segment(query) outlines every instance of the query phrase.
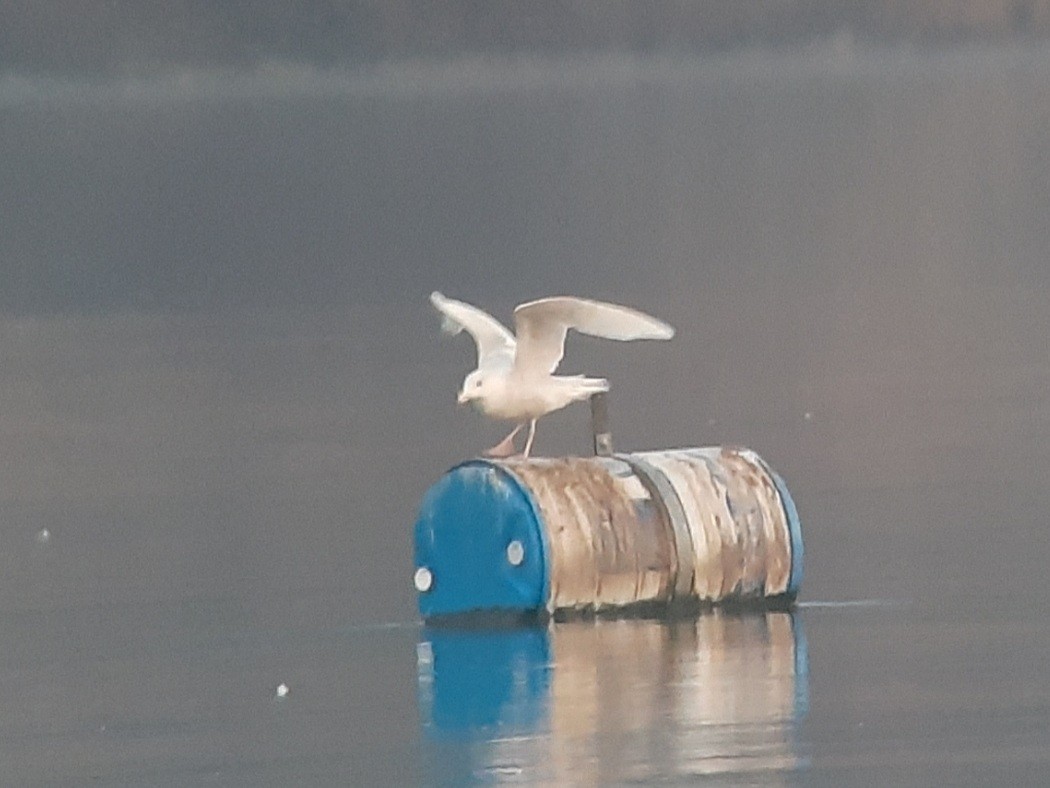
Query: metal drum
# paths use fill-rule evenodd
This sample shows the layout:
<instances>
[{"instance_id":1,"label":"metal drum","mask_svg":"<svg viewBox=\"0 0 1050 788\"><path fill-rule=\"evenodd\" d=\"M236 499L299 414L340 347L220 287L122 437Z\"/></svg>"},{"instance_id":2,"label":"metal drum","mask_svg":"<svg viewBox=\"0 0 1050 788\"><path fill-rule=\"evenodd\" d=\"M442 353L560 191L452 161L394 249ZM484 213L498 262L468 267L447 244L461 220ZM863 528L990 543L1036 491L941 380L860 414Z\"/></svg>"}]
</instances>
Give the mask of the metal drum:
<instances>
[{"instance_id":1,"label":"metal drum","mask_svg":"<svg viewBox=\"0 0 1050 788\"><path fill-rule=\"evenodd\" d=\"M426 493L415 528L415 580L420 612L427 619L470 613L554 614L738 602L789 602L796 597L802 578L802 538L797 512L783 481L751 450L713 447L582 458L475 459L454 467Z\"/></svg>"}]
</instances>

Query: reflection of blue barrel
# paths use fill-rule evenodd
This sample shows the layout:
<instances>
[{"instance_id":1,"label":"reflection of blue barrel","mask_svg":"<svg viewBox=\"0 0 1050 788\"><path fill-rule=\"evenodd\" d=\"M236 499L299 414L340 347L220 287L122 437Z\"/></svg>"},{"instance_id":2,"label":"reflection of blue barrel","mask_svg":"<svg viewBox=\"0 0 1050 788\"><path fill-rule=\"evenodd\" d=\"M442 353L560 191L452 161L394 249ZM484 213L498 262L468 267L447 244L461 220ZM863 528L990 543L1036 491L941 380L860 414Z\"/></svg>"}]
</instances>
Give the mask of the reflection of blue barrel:
<instances>
[{"instance_id":1,"label":"reflection of blue barrel","mask_svg":"<svg viewBox=\"0 0 1050 788\"><path fill-rule=\"evenodd\" d=\"M531 613L746 601L790 601L796 596L802 579L802 538L797 512L784 483L755 453L744 449L706 448L583 458L533 458L525 460L471 460L452 469L426 493L415 528L416 585L420 610L424 618L475 612Z\"/></svg>"},{"instance_id":2,"label":"reflection of blue barrel","mask_svg":"<svg viewBox=\"0 0 1050 788\"><path fill-rule=\"evenodd\" d=\"M809 704L807 648L801 622L792 611L770 610L740 613L714 610L690 620L556 623L552 625L490 628L437 626L422 628L417 646L418 700L423 736L422 756L428 783L443 785L513 782L552 785L600 785L614 778L635 783L693 784L713 777L739 781L743 775L796 774L805 761L796 744L797 724L806 716ZM608 746L612 742L644 742L643 748Z\"/></svg>"},{"instance_id":3,"label":"reflection of blue barrel","mask_svg":"<svg viewBox=\"0 0 1050 788\"><path fill-rule=\"evenodd\" d=\"M472 738L487 730L498 731L502 736L532 733L544 724L547 709L551 657L547 630L539 627L508 628L494 630L454 628L425 629L416 650L421 712L425 726L435 738Z\"/></svg>"}]
</instances>

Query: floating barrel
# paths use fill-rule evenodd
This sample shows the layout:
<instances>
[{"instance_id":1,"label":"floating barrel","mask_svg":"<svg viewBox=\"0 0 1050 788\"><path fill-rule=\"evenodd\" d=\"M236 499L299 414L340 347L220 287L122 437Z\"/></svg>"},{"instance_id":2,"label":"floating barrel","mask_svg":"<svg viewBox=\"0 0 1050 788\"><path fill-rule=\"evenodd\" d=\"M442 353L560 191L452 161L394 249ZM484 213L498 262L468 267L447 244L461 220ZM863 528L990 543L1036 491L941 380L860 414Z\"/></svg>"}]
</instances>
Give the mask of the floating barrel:
<instances>
[{"instance_id":1,"label":"floating barrel","mask_svg":"<svg viewBox=\"0 0 1050 788\"><path fill-rule=\"evenodd\" d=\"M790 602L797 594L802 578L803 548L798 514L784 483L753 451L716 447L581 458L474 459L454 467L426 493L415 528L415 582L420 612L425 619L470 613L555 614L562 612L738 602Z\"/></svg>"}]
</instances>

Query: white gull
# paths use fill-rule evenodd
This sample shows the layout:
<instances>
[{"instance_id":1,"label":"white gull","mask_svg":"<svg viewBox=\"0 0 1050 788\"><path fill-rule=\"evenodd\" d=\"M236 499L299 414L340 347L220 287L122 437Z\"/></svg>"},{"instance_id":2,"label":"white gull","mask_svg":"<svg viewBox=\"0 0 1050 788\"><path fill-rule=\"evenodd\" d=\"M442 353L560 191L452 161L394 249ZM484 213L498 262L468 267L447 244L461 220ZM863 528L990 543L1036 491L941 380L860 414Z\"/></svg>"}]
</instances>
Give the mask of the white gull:
<instances>
[{"instance_id":1,"label":"white gull","mask_svg":"<svg viewBox=\"0 0 1050 788\"><path fill-rule=\"evenodd\" d=\"M513 431L502 441L486 453L492 456L508 456L514 453L514 438L527 423L530 428L522 456L528 457L533 443L538 418L610 388L607 379L582 376L557 376L553 374L564 355L564 343L569 328L593 336L624 341L647 339L671 339L675 330L665 322L626 306L572 297L552 297L521 304L514 309L516 336L489 314L469 304L448 298L436 291L429 296L432 304L443 314L443 329L452 335L466 329L477 345L477 368L466 376L458 396L459 403L472 403L489 417L517 423Z\"/></svg>"}]
</instances>

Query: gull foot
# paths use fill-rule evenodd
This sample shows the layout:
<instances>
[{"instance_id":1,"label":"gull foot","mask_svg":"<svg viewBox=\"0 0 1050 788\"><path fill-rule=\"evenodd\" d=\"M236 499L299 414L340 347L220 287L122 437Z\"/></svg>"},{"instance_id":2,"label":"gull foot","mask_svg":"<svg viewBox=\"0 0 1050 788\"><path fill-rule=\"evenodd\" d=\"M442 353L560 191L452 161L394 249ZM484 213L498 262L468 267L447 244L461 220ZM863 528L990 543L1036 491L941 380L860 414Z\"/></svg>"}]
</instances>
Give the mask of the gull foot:
<instances>
[{"instance_id":1,"label":"gull foot","mask_svg":"<svg viewBox=\"0 0 1050 788\"><path fill-rule=\"evenodd\" d=\"M483 452L483 456L497 458L506 458L514 456L518 453L514 444L514 439L524 425L520 423L510 434L499 443L491 448Z\"/></svg>"},{"instance_id":2,"label":"gull foot","mask_svg":"<svg viewBox=\"0 0 1050 788\"><path fill-rule=\"evenodd\" d=\"M483 456L495 458L509 458L520 454L517 450L513 442L514 434L512 434L496 445L484 451Z\"/></svg>"},{"instance_id":3,"label":"gull foot","mask_svg":"<svg viewBox=\"0 0 1050 788\"><path fill-rule=\"evenodd\" d=\"M482 452L483 456L492 458L505 459L521 455L512 442L504 441L499 444L488 449Z\"/></svg>"}]
</instances>

